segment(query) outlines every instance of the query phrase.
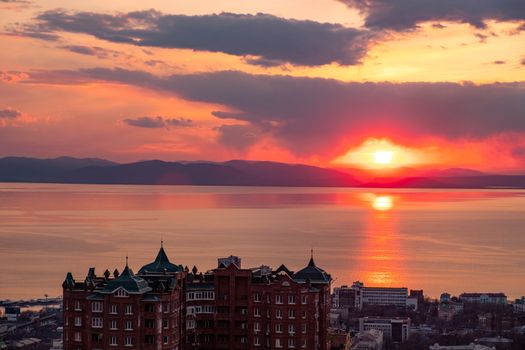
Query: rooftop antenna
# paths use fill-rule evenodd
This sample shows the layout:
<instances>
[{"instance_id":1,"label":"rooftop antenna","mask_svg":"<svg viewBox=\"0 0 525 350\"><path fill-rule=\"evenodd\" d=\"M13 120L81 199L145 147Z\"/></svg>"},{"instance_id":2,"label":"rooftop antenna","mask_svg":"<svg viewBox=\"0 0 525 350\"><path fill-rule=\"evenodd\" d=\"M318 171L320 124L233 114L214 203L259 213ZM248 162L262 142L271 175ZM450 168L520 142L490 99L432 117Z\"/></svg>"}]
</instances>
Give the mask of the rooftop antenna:
<instances>
[{"instance_id":1,"label":"rooftop antenna","mask_svg":"<svg viewBox=\"0 0 525 350\"><path fill-rule=\"evenodd\" d=\"M313 260L313 248L311 248L311 257Z\"/></svg>"},{"instance_id":2,"label":"rooftop antenna","mask_svg":"<svg viewBox=\"0 0 525 350\"><path fill-rule=\"evenodd\" d=\"M128 267L128 254L127 253L125 258L126 260L126 267Z\"/></svg>"}]
</instances>

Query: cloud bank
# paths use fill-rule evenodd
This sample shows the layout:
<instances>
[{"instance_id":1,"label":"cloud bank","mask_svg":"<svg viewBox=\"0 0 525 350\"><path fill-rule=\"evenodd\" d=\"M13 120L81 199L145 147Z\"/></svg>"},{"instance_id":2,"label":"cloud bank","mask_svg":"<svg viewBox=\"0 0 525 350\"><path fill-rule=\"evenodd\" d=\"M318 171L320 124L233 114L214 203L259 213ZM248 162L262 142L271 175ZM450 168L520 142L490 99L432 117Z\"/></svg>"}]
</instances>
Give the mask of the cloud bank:
<instances>
[{"instance_id":1,"label":"cloud bank","mask_svg":"<svg viewBox=\"0 0 525 350\"><path fill-rule=\"evenodd\" d=\"M122 121L131 126L145 128L164 128L168 129L171 127L187 127L192 126L192 120L188 119L180 118L166 118L159 116L155 117L145 116L144 117L134 118L127 118Z\"/></svg>"},{"instance_id":2,"label":"cloud bank","mask_svg":"<svg viewBox=\"0 0 525 350\"><path fill-rule=\"evenodd\" d=\"M13 33L48 40L57 40L62 32L79 33L88 34L103 40L140 46L197 50L223 53L245 57L247 62L254 65L271 66L289 63L296 65L312 66L336 63L343 65L354 65L359 63L366 53L373 37L369 31L345 27L339 24L321 23L309 20L301 20L287 19L260 13L255 15L226 13L199 16L169 15L153 10L133 12L113 15L88 12L77 12L73 13L61 10L51 10L38 15L35 22L13 29Z\"/></svg>"},{"instance_id":3,"label":"cloud bank","mask_svg":"<svg viewBox=\"0 0 525 350\"><path fill-rule=\"evenodd\" d=\"M498 83L479 85L467 83L374 83L343 82L329 79L283 76L255 75L233 71L196 74L183 74L160 77L146 72L99 68L75 71L33 72L28 82L63 83L97 81L117 82L175 94L187 100L223 105L234 112L214 111L214 115L219 118L235 120L274 137L297 155L327 154L340 151L339 146L360 142L363 137L387 137L408 140L420 137L440 137L450 139L481 138L504 132L525 132L525 83Z\"/></svg>"},{"instance_id":4,"label":"cloud bank","mask_svg":"<svg viewBox=\"0 0 525 350\"><path fill-rule=\"evenodd\" d=\"M365 26L369 28L400 30L407 30L416 28L419 23L431 21L445 21L467 23L477 28L485 28L487 21L491 20L503 22L525 22L525 1L521 0L338 0L351 7L359 9L365 16Z\"/></svg>"}]
</instances>

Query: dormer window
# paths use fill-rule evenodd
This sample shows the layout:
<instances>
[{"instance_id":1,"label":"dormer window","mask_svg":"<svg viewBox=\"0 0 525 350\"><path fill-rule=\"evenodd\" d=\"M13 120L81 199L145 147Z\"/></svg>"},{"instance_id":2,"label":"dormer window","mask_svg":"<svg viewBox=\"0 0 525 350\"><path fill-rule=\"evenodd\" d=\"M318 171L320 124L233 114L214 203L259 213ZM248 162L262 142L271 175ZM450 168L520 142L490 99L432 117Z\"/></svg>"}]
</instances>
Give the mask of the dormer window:
<instances>
[{"instance_id":1,"label":"dormer window","mask_svg":"<svg viewBox=\"0 0 525 350\"><path fill-rule=\"evenodd\" d=\"M117 297L128 297L128 293L123 289L121 288L117 290L114 295Z\"/></svg>"}]
</instances>

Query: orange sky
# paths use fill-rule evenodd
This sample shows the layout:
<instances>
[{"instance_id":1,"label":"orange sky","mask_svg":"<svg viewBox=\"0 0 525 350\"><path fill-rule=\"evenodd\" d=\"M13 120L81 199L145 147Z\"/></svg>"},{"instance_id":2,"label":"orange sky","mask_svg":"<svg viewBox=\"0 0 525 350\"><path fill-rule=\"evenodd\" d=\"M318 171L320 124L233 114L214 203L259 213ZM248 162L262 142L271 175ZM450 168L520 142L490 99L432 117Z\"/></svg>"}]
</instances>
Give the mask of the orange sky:
<instances>
[{"instance_id":1,"label":"orange sky","mask_svg":"<svg viewBox=\"0 0 525 350\"><path fill-rule=\"evenodd\" d=\"M474 25L471 18L445 20L431 13L413 14L417 25L409 28L377 28L369 24L373 9L356 8L337 0L199 1L134 1L118 2L96 1L9 1L0 4L0 156L53 157L57 156L98 157L122 162L154 158L169 160L226 160L236 158L298 162L326 166L367 168L418 167L437 168L462 167L504 172L525 171L525 59L525 30L518 29L525 21L525 13L481 13L485 27ZM231 33L214 22L223 20L239 27ZM377 162L377 152L390 152L389 162Z\"/></svg>"}]
</instances>

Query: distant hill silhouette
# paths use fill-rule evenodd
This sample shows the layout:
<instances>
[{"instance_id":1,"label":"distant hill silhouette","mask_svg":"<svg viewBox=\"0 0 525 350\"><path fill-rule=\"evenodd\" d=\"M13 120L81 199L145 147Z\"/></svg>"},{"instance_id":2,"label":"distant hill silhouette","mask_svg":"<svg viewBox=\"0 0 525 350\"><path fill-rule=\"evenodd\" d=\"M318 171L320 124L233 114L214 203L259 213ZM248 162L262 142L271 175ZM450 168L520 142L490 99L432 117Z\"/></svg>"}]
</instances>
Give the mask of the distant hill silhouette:
<instances>
[{"instance_id":1,"label":"distant hill silhouette","mask_svg":"<svg viewBox=\"0 0 525 350\"><path fill-rule=\"evenodd\" d=\"M360 187L383 188L525 188L525 175L488 175L475 170L457 168L441 170L413 170L414 176L408 176L410 169L402 169L403 177L377 177L367 181L359 181L347 171L297 164L288 164L275 162L234 160L221 163L201 161L193 162L168 162L157 160L151 160L124 164L120 164L101 159L63 157L52 159L41 159L21 157L9 157L0 159L0 182L37 182L91 184L142 184L165 185L219 185L242 186L291 186L322 187Z\"/></svg>"},{"instance_id":2,"label":"distant hill silhouette","mask_svg":"<svg viewBox=\"0 0 525 350\"><path fill-rule=\"evenodd\" d=\"M45 182L99 184L159 184L182 185L225 185L256 186L334 186L347 187L360 185L352 176L335 170L305 165L296 165L272 162L229 161L224 163L202 162L166 162L158 160L154 160L125 164L119 164L97 160L78 159L69 166L60 166L62 158L52 159L17 158L9 157L0 160L0 181L9 182Z\"/></svg>"}]
</instances>

